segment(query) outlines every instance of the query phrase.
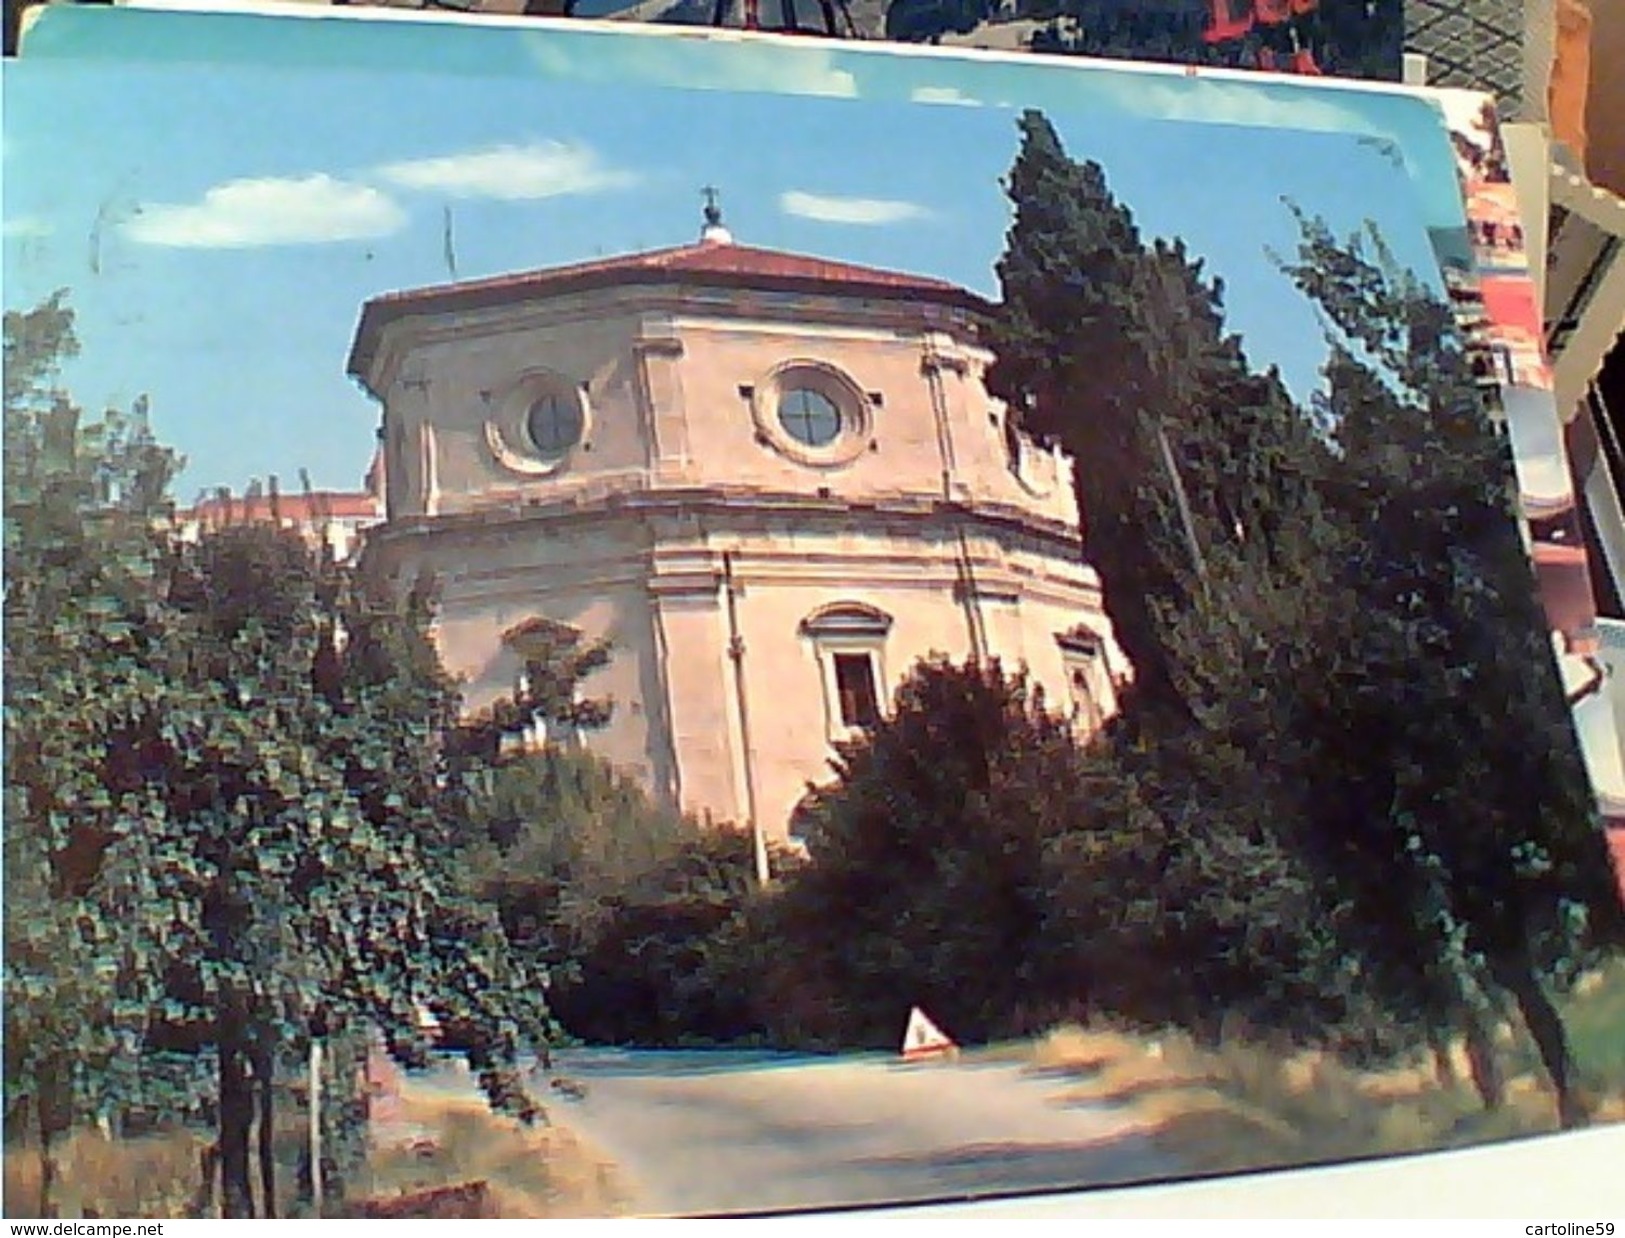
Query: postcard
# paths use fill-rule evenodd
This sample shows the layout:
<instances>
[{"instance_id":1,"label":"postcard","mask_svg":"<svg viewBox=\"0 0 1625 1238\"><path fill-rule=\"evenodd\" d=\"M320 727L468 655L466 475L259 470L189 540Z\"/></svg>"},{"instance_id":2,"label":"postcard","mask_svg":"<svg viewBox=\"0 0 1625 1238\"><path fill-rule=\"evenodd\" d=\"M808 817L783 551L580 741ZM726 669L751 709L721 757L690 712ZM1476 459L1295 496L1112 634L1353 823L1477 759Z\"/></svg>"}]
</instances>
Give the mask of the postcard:
<instances>
[{"instance_id":1,"label":"postcard","mask_svg":"<svg viewBox=\"0 0 1625 1238\"><path fill-rule=\"evenodd\" d=\"M719 1215L1119 1185L1453 1146L1625 1118L1615 1045L1625 923L1587 767L1543 554L1571 546L1561 464L1537 417L1488 414L1439 246L1501 251L1464 225L1454 155L1436 104L1395 94L1352 108L1412 142L1337 131L1343 100L1300 130L1143 113L1204 98L1263 108L1274 90L1094 67L1078 91L1004 107L674 83L697 59L683 40L615 35L652 70L611 86L568 76L24 56L5 78L7 411L6 1212L21 1216L384 1216ZM1539 393L1539 344L1513 340L1521 294L1476 263L1467 270L1510 350L1513 390Z\"/></svg>"},{"instance_id":2,"label":"postcard","mask_svg":"<svg viewBox=\"0 0 1625 1238\"><path fill-rule=\"evenodd\" d=\"M1401 162L1410 177L1485 398L1544 423L1529 434L1554 439L1562 424L1555 403L1513 396L1515 389L1551 387L1517 219L1508 198L1507 166L1490 100L1469 91L1408 92L1373 84L1286 82L1256 75L928 48L781 38L732 32L638 31L604 22L464 21L373 9L357 10L358 22L315 21L303 6L283 6L291 21L247 13L189 13L56 9L42 14L29 47L31 56L83 58L115 54L163 62L210 59L220 64L340 64L386 72L433 65L435 72L543 79L586 87L631 82L743 94L762 92L864 100L908 100L942 107L1086 109L1104 124L1161 118L1191 127L1235 125L1347 134ZM1559 658L1581 660L1565 674L1590 680L1595 641L1585 547L1572 543L1541 578L1554 591L1547 610L1563 616ZM1593 711L1585 752L1593 781L1610 788L1620 781L1622 737L1605 729L1588 693L1575 704ZM168 21L166 38L143 32L142 19Z\"/></svg>"}]
</instances>

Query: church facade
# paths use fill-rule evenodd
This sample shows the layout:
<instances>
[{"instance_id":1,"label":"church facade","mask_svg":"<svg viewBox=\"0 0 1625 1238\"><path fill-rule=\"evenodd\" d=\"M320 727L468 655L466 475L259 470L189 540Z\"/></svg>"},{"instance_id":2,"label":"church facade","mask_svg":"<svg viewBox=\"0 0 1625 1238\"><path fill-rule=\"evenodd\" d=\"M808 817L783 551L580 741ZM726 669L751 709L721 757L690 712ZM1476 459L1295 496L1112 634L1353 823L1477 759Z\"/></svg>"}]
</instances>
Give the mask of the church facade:
<instances>
[{"instance_id":1,"label":"church facade","mask_svg":"<svg viewBox=\"0 0 1625 1238\"><path fill-rule=\"evenodd\" d=\"M1111 638L1095 573L1084 563L1069 460L1019 434L983 384L992 356L978 340L989 305L952 283L736 244L713 209L699 243L557 268L383 295L363 307L349 370L380 403L387 520L368 535L368 551L406 581L427 568L442 588L437 640L472 709L512 692L538 620L610 642L612 659L583 689L612 703L612 722L585 742L675 807L783 839L809 784L828 779L835 744L873 724L918 659L936 653L1026 666L1052 706L1092 729L1111 713L1127 667Z\"/></svg>"}]
</instances>

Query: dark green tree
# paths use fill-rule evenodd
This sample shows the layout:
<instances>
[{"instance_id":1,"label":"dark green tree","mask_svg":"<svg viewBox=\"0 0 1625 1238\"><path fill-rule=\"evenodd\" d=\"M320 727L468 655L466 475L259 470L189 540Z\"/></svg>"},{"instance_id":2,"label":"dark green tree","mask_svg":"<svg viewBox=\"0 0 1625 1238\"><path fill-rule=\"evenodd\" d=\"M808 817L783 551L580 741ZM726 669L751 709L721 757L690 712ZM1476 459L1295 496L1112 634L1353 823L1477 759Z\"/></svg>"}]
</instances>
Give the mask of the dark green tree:
<instances>
[{"instance_id":1,"label":"dark green tree","mask_svg":"<svg viewBox=\"0 0 1625 1238\"><path fill-rule=\"evenodd\" d=\"M1004 295L990 335L998 357L989 382L1032 430L1059 443L1072 455L1087 558L1101 574L1106 610L1135 676L1104 751L1102 800L1135 817L1157 854L1136 859L1160 916L1145 916L1143 949L1157 951L1162 966L1115 990L1118 1015L1199 1020L1202 1005L1321 1028L1335 1013L1344 970L1326 906L1291 836L1304 815L1309 754L1294 736L1304 708L1301 690L1321 657L1318 579L1334 536L1318 488L1329 454L1273 374L1253 374L1237 340L1225 333L1221 285L1179 244L1144 239L1096 164L1071 161L1047 119L1028 112L1008 186L1015 218L998 268ZM1060 923L1090 917L1079 892L1101 888L1100 874L1086 869L1051 877L1065 891ZM1078 989L1113 990L1091 967L1111 965L1108 955L1062 942ZM1094 849L1087 830L1051 853L1079 862Z\"/></svg>"},{"instance_id":2,"label":"dark green tree","mask_svg":"<svg viewBox=\"0 0 1625 1238\"><path fill-rule=\"evenodd\" d=\"M1341 460L1335 496L1359 550L1344 563L1343 583L1362 600L1361 620L1343 635L1350 658L1343 682L1344 717L1367 741L1360 768L1337 767L1324 836L1338 839L1340 872L1366 875L1362 921L1381 944L1373 955L1414 961L1416 988L1441 986L1472 1004L1487 983L1512 995L1552 1078L1565 1126L1582 1120L1566 1036L1548 987L1565 988L1602 948L1625 942L1625 924L1580 753L1554 668L1531 563L1516 529L1508 442L1491 429L1448 303L1399 266L1374 231L1341 241L1320 220L1299 216L1303 242L1283 269L1326 317L1332 350L1325 413ZM1410 915L1395 916L1397 894Z\"/></svg>"},{"instance_id":3,"label":"dark green tree","mask_svg":"<svg viewBox=\"0 0 1625 1238\"><path fill-rule=\"evenodd\" d=\"M690 826L678 845L604 900L604 913L578 952L579 963L554 988L557 1015L572 1033L595 1042L670 1046L683 1044L733 1042L761 1036L763 1028L755 998L763 965L764 939L752 933L749 917L761 894L750 833L730 826ZM794 871L792 858L775 848L770 853L771 872L781 879Z\"/></svg>"},{"instance_id":4,"label":"dark green tree","mask_svg":"<svg viewBox=\"0 0 1625 1238\"><path fill-rule=\"evenodd\" d=\"M782 943L764 991L764 1014L780 1039L895 1047L912 1003L922 1004L950 1033L969 1041L1024 1031L1022 1008L1036 1021L1038 950L1044 916L1042 872L1045 841L1068 828L1089 796L1070 728L1046 709L1040 692L995 663L958 666L940 657L918 664L897 693L894 710L864 740L842 748L833 783L813 793L804 813L809 864L771 896L763 911L770 938Z\"/></svg>"},{"instance_id":5,"label":"dark green tree","mask_svg":"<svg viewBox=\"0 0 1625 1238\"><path fill-rule=\"evenodd\" d=\"M750 840L729 826L703 826L655 803L636 782L589 752L564 742L515 755L490 777L487 789L471 798L463 865L475 895L497 908L512 946L547 972L552 1010L569 1035L593 1042L655 1044L734 1040L761 1034L754 1008L756 938L748 932L745 917L757 894ZM770 860L775 875L792 871L792 858L775 848Z\"/></svg>"},{"instance_id":6,"label":"dark green tree","mask_svg":"<svg viewBox=\"0 0 1625 1238\"><path fill-rule=\"evenodd\" d=\"M1099 164L1070 160L1048 120L1030 111L1021 118L1022 143L1006 184L1015 215L997 271L1003 296L988 339L998 358L989 373L989 389L1009 403L1028 431L1064 447L1077 463L1075 478L1088 558L1101 575L1108 613L1134 671L1135 719L1189 714L1173 657L1158 637L1156 610L1187 610L1201 590L1210 544L1235 536L1217 511L1193 508L1190 466L1199 461L1211 477L1224 460L1199 442L1215 420L1204 404L1221 377L1233 379L1245 373L1237 344L1223 333L1221 286L1206 281L1180 245L1146 244L1127 209L1113 197Z\"/></svg>"},{"instance_id":7,"label":"dark green tree","mask_svg":"<svg viewBox=\"0 0 1625 1238\"><path fill-rule=\"evenodd\" d=\"M475 894L497 908L510 941L548 969L555 984L566 978L584 946L594 939L617 902L646 873L668 859L695 834L694 827L675 812L662 809L632 780L586 750L554 744L517 755L494 771L470 801L464 836L462 867Z\"/></svg>"},{"instance_id":8,"label":"dark green tree","mask_svg":"<svg viewBox=\"0 0 1625 1238\"><path fill-rule=\"evenodd\" d=\"M1101 790L1090 812L1135 820L1154 854L1125 853L1132 867L1156 875L1141 918L1158 909L1144 946L1186 990L1103 983L1102 960L1074 946L1074 986L1111 990L1122 1014L1164 1011L1188 1022L1191 994L1305 1037L1375 1052L1462 1029L1485 1058L1498 987L1514 995L1552 1073L1566 1121L1576 1116L1560 1025L1542 984L1570 976L1616 933L1618 915L1569 720L1559 695L1527 561L1511 519L1506 445L1488 431L1447 306L1397 267L1374 236L1346 245L1304 219L1304 248L1286 270L1330 324L1329 392L1314 410L1296 409L1274 374L1255 374L1223 327L1221 291L1176 244L1142 241L1096 165L1071 162L1045 119L1028 113L1009 189L1017 212L1000 273L1005 289L992 382L1027 422L1074 454L1090 559L1099 565L1116 637L1135 665L1136 686L1101 751ZM1102 927L1092 892L1105 890L1087 832L1051 846L1052 919Z\"/></svg>"}]
</instances>

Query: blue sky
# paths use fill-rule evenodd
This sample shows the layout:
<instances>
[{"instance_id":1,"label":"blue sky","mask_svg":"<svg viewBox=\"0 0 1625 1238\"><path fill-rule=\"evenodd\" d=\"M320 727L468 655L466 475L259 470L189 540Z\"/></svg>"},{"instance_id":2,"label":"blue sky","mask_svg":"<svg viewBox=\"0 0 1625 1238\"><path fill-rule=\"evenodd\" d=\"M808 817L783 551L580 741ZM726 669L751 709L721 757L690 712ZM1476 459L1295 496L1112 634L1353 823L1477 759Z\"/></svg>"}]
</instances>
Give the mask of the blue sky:
<instances>
[{"instance_id":1,"label":"blue sky","mask_svg":"<svg viewBox=\"0 0 1625 1238\"><path fill-rule=\"evenodd\" d=\"M84 355L66 375L79 400L93 407L150 394L156 430L190 459L176 497L275 473L291 484L302 466L319 486L355 487L369 459L377 408L342 371L361 303L382 291L447 280L443 219L452 214L458 277L467 278L694 240L700 220L700 185L719 184L729 225L740 241L946 277L990 296L1009 211L998 182L1016 151L1015 113L989 90L986 106L968 106L965 82L914 80L854 99L847 70L824 63L778 76L784 95L661 88L681 81L668 52L638 39L619 85L605 85L529 52L530 73L414 73L182 63L13 61L4 77L4 305L20 309L65 286L79 315ZM1314 384L1323 352L1318 323L1263 253L1296 239L1283 195L1348 231L1372 217L1405 261L1437 278L1426 227L1453 223L1416 178L1438 114L1407 99L1371 96L1392 107L1367 129L1404 144L1410 168L1380 142L1334 133L1143 118L1135 106L1189 114L1197 96L1176 96L1181 78L1105 75L1105 86L1043 101L1074 155L1096 158L1148 233L1183 237L1228 284L1231 322L1258 362L1278 362L1300 396ZM1201 109L1208 123L1261 105L1252 87L1230 87Z\"/></svg>"},{"instance_id":2,"label":"blue sky","mask_svg":"<svg viewBox=\"0 0 1625 1238\"><path fill-rule=\"evenodd\" d=\"M391 74L419 71L458 76L535 78L619 87L642 85L841 97L1087 109L1095 114L1283 127L1381 137L1401 148L1433 227L1460 226L1461 203L1438 102L1401 87L1223 71L1188 72L1179 66L1094 62L1072 58L870 42L836 42L662 26L654 36L615 22L551 22L369 7L338 9L260 2L256 7L279 15L210 10L210 0L129 0L169 10L68 6L40 10L25 45L30 57L297 67L320 66Z\"/></svg>"}]
</instances>

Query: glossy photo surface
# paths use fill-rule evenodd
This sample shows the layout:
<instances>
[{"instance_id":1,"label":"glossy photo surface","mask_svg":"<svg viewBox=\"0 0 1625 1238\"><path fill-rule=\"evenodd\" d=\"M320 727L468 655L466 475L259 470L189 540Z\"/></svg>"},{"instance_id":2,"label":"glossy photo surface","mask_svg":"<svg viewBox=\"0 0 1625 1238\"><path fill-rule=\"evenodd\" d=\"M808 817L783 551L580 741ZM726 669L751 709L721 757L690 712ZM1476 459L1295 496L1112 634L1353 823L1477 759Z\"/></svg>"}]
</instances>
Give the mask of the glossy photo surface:
<instances>
[{"instance_id":1,"label":"glossy photo surface","mask_svg":"<svg viewBox=\"0 0 1625 1238\"><path fill-rule=\"evenodd\" d=\"M457 28L443 69L281 62L277 32L253 59L55 56L46 25L4 80L6 387L5 1211L15 1216L559 1216L757 1212L1075 1190L1470 1145L1625 1117L1625 914L1605 838L1619 751L1515 204L1468 102L1149 72L739 43L734 61L683 40L564 30L489 31L487 73Z\"/></svg>"}]
</instances>

